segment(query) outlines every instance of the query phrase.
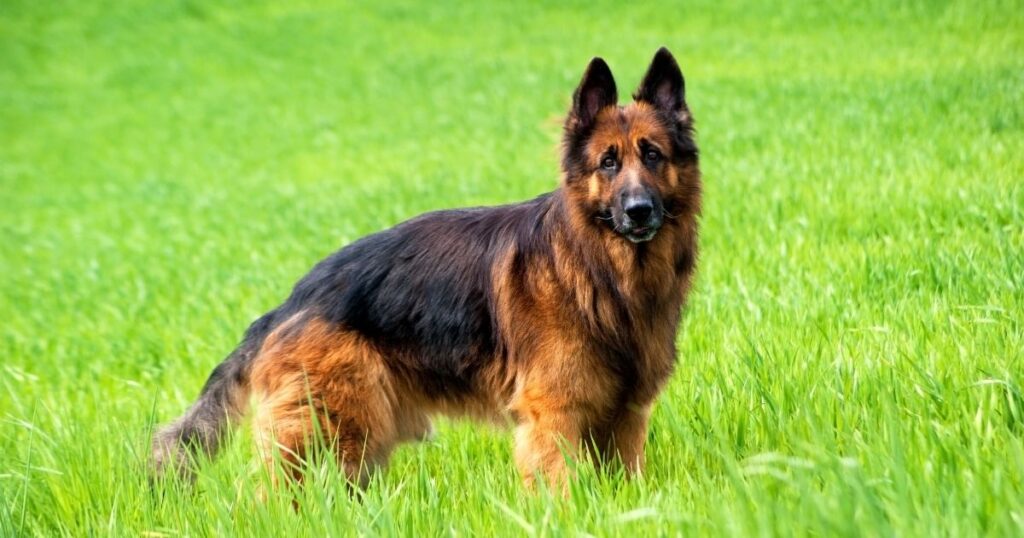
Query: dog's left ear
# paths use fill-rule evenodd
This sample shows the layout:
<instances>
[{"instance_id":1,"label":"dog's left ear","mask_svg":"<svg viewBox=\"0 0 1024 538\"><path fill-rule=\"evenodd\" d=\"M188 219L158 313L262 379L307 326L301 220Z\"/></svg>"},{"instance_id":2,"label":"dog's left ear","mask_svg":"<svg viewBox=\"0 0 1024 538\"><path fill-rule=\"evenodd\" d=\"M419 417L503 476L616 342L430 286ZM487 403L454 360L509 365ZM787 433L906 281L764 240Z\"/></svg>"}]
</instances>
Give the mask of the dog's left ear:
<instances>
[{"instance_id":1,"label":"dog's left ear","mask_svg":"<svg viewBox=\"0 0 1024 538\"><path fill-rule=\"evenodd\" d=\"M686 109L684 77L674 57L667 48L662 47L656 53L641 84L633 96L636 101L643 101L653 105L673 117L677 117Z\"/></svg>"}]
</instances>

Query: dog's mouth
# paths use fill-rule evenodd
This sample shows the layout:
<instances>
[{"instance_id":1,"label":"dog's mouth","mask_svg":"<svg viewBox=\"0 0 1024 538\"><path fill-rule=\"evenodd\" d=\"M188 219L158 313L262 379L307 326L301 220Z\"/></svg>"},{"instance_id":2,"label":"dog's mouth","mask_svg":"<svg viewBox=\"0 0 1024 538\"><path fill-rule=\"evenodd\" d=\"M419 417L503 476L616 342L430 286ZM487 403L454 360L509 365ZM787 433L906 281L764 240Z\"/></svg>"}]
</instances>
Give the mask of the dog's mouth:
<instances>
[{"instance_id":1,"label":"dog's mouth","mask_svg":"<svg viewBox=\"0 0 1024 538\"><path fill-rule=\"evenodd\" d=\"M656 234L658 230L658 227L652 226L632 226L623 232L622 234L625 238L634 243L640 243L650 241Z\"/></svg>"},{"instance_id":2,"label":"dog's mouth","mask_svg":"<svg viewBox=\"0 0 1024 538\"><path fill-rule=\"evenodd\" d=\"M643 225L632 222L626 216L619 219L614 216L610 210L605 210L600 212L596 216L597 220L607 225L609 229L620 235L633 243L642 243L652 240L662 225L660 219L652 219L653 222L649 222Z\"/></svg>"}]
</instances>

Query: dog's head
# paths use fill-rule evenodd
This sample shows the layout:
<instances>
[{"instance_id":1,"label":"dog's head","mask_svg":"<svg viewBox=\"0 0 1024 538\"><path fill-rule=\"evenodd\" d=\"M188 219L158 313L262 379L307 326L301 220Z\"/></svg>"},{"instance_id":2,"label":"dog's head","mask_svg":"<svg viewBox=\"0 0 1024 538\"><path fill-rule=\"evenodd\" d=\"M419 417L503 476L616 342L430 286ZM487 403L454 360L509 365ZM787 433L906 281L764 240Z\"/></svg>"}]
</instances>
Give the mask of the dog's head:
<instances>
[{"instance_id":1,"label":"dog's head","mask_svg":"<svg viewBox=\"0 0 1024 538\"><path fill-rule=\"evenodd\" d=\"M608 65L599 57L591 61L573 97L573 104L565 124L562 161L566 188L572 201L584 212L590 222L635 243L647 242L654 238L665 222L683 212L692 212L698 190L697 149L693 139L692 119L685 101L683 76L675 59L667 49L661 48L656 54L631 103L624 107L618 106L616 85Z\"/></svg>"}]
</instances>

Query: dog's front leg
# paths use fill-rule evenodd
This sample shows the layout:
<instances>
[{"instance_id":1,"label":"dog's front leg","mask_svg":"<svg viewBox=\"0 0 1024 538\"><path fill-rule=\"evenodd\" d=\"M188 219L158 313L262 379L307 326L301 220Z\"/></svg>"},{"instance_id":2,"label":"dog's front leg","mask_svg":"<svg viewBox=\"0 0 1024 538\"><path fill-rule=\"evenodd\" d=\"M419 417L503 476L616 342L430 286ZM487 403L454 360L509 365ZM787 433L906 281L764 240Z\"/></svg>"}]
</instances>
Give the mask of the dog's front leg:
<instances>
[{"instance_id":1,"label":"dog's front leg","mask_svg":"<svg viewBox=\"0 0 1024 538\"><path fill-rule=\"evenodd\" d=\"M569 462L573 462L579 457L582 443L591 441L591 427L612 413L618 384L614 376L587 352L588 348L572 335L544 333L536 337L543 345L521 371L516 391L508 407L517 422L515 456L517 465L527 486L533 486L539 477L550 486L567 494L569 480L573 478Z\"/></svg>"},{"instance_id":2,"label":"dog's front leg","mask_svg":"<svg viewBox=\"0 0 1024 538\"><path fill-rule=\"evenodd\" d=\"M567 463L575 458L579 450L581 435L578 418L568 407L549 405L532 406L520 414L521 419L516 431L515 459L524 482L529 487L533 487L538 477L554 488L561 488L564 492L570 477Z\"/></svg>"},{"instance_id":3,"label":"dog's front leg","mask_svg":"<svg viewBox=\"0 0 1024 538\"><path fill-rule=\"evenodd\" d=\"M608 456L621 461L627 476L639 475L643 472L644 464L644 450L647 436L649 420L652 408L650 404L645 405L637 404L627 404L620 413L612 427L611 445L612 451Z\"/></svg>"}]
</instances>

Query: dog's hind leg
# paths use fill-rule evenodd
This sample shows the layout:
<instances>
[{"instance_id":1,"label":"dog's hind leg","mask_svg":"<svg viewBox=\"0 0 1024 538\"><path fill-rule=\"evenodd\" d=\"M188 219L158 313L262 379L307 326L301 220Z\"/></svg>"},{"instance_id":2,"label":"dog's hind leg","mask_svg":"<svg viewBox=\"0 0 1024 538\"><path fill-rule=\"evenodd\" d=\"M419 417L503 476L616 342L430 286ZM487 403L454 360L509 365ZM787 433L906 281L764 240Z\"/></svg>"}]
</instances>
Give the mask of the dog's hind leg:
<instances>
[{"instance_id":1,"label":"dog's hind leg","mask_svg":"<svg viewBox=\"0 0 1024 538\"><path fill-rule=\"evenodd\" d=\"M313 320L291 337L264 351L253 369L253 391L258 397L255 430L264 457L270 466L276 483L278 479L275 472L277 454L289 479L301 479L302 469L319 446L331 452L352 485L366 487L373 469L385 465L392 449L400 437L396 423L393 388L390 377L379 353L353 333L336 329L323 321Z\"/></svg>"}]
</instances>

